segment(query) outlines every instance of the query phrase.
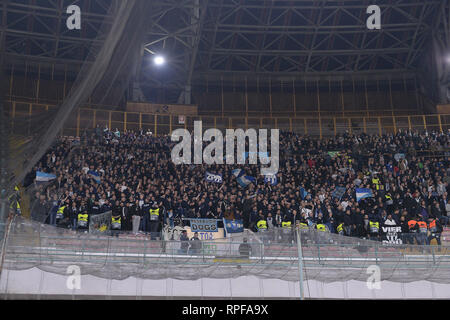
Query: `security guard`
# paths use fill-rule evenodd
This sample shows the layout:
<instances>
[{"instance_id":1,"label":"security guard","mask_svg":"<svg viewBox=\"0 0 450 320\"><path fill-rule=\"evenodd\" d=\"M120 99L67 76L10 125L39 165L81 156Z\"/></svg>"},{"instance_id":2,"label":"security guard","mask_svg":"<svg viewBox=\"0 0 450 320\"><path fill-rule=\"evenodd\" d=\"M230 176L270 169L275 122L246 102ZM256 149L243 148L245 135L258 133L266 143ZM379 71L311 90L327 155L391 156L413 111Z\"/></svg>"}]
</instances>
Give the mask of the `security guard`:
<instances>
[{"instance_id":1,"label":"security guard","mask_svg":"<svg viewBox=\"0 0 450 320\"><path fill-rule=\"evenodd\" d=\"M121 229L121 216L119 215L114 215L116 216L112 216L111 225L111 235L114 236L118 237Z\"/></svg>"},{"instance_id":2,"label":"security guard","mask_svg":"<svg viewBox=\"0 0 450 320\"><path fill-rule=\"evenodd\" d=\"M428 232L428 226L426 222L424 221L422 216L417 222L418 228L417 240L419 245L424 245L428 244L428 236L427 238Z\"/></svg>"},{"instance_id":3,"label":"security guard","mask_svg":"<svg viewBox=\"0 0 450 320\"><path fill-rule=\"evenodd\" d=\"M267 230L267 223L265 219L261 219L257 222L257 226L258 232L265 231Z\"/></svg>"},{"instance_id":4,"label":"security guard","mask_svg":"<svg viewBox=\"0 0 450 320\"><path fill-rule=\"evenodd\" d=\"M336 229L337 233L340 235L344 235L343 223L342 223L338 225Z\"/></svg>"},{"instance_id":5,"label":"security guard","mask_svg":"<svg viewBox=\"0 0 450 320\"><path fill-rule=\"evenodd\" d=\"M60 229L64 228L65 229L71 226L70 215L68 208L69 200L66 200L66 203L59 207L56 218L56 226ZM58 230L58 234L62 234L62 230Z\"/></svg>"},{"instance_id":6,"label":"security guard","mask_svg":"<svg viewBox=\"0 0 450 320\"><path fill-rule=\"evenodd\" d=\"M65 204L61 206L60 206L57 211L56 218L57 224L59 223L57 222L64 218L64 213L67 207Z\"/></svg>"},{"instance_id":7,"label":"security guard","mask_svg":"<svg viewBox=\"0 0 450 320\"><path fill-rule=\"evenodd\" d=\"M408 226L409 232L407 237L408 243L414 245L415 243L414 239L415 240L418 242L417 236L419 225L418 227L417 220L414 218L413 218L408 221Z\"/></svg>"},{"instance_id":8,"label":"security guard","mask_svg":"<svg viewBox=\"0 0 450 320\"><path fill-rule=\"evenodd\" d=\"M158 231L160 215L160 210L156 202L154 202L152 207L149 211L150 217L150 230L151 236L153 239L153 234L157 232Z\"/></svg>"},{"instance_id":9,"label":"security guard","mask_svg":"<svg viewBox=\"0 0 450 320\"><path fill-rule=\"evenodd\" d=\"M428 221L428 228L430 233L427 240L428 244L430 244L432 239L436 239L437 242L440 247L441 243L441 234L443 229L441 224L438 220L433 218L429 218Z\"/></svg>"},{"instance_id":10,"label":"security guard","mask_svg":"<svg viewBox=\"0 0 450 320\"><path fill-rule=\"evenodd\" d=\"M292 240L292 222L287 219L286 219L281 223L282 229L282 241L285 242L291 242Z\"/></svg>"},{"instance_id":11,"label":"security guard","mask_svg":"<svg viewBox=\"0 0 450 320\"><path fill-rule=\"evenodd\" d=\"M11 195L8 199L10 203L10 213L13 214L21 215L20 201L20 197L19 190L18 186L15 186L15 193Z\"/></svg>"},{"instance_id":12,"label":"security guard","mask_svg":"<svg viewBox=\"0 0 450 320\"><path fill-rule=\"evenodd\" d=\"M317 224L316 227L317 230L321 232L329 232L329 230L327 226L323 224Z\"/></svg>"},{"instance_id":13,"label":"security guard","mask_svg":"<svg viewBox=\"0 0 450 320\"><path fill-rule=\"evenodd\" d=\"M373 221L369 220L369 239L372 240L378 241L379 239L380 223L377 221Z\"/></svg>"},{"instance_id":14,"label":"security guard","mask_svg":"<svg viewBox=\"0 0 450 320\"><path fill-rule=\"evenodd\" d=\"M291 229L292 224L291 221L283 221L282 224L282 228L285 229Z\"/></svg>"},{"instance_id":15,"label":"security guard","mask_svg":"<svg viewBox=\"0 0 450 320\"><path fill-rule=\"evenodd\" d=\"M327 235L329 231L328 227L325 225L320 223L315 225L315 229L318 231L315 235L315 239L316 243L320 244L323 243L323 244L327 242Z\"/></svg>"},{"instance_id":16,"label":"security guard","mask_svg":"<svg viewBox=\"0 0 450 320\"><path fill-rule=\"evenodd\" d=\"M88 229L88 225L89 215L86 213L88 212L80 212L77 217L77 224L78 230L82 230L84 231Z\"/></svg>"}]
</instances>

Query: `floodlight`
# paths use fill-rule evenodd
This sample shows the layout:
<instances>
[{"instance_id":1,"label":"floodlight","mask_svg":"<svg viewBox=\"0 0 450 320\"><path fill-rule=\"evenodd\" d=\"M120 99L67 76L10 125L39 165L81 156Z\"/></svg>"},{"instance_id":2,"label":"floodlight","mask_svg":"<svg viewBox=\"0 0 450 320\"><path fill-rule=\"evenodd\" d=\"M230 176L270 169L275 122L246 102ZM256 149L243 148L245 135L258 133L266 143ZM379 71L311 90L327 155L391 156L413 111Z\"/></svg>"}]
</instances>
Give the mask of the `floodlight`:
<instances>
[{"instance_id":1,"label":"floodlight","mask_svg":"<svg viewBox=\"0 0 450 320\"><path fill-rule=\"evenodd\" d=\"M154 63L159 66L164 64L165 62L165 61L164 57L160 56L156 56L154 59Z\"/></svg>"}]
</instances>

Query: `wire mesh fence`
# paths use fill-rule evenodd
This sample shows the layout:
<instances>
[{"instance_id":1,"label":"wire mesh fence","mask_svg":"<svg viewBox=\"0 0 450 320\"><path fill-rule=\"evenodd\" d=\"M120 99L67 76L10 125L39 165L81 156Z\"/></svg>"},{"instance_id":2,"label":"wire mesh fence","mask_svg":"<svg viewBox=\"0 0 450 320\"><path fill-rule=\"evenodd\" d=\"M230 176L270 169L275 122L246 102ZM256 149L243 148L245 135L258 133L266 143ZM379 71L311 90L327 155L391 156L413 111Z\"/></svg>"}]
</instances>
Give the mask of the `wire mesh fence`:
<instances>
[{"instance_id":1,"label":"wire mesh fence","mask_svg":"<svg viewBox=\"0 0 450 320\"><path fill-rule=\"evenodd\" d=\"M116 238L98 234L82 234L18 218L11 224L5 248L4 268L12 270L24 270L36 267L44 271L64 275L71 264L79 266L83 275L91 275L101 278L118 280L134 277L141 279L173 279L196 280L206 277L220 279L254 276L260 278L299 281L298 246L294 231L274 230L261 234L248 232L237 237L208 241L161 241L133 238ZM450 253L447 247L435 246L395 245L353 238L311 230L301 230L302 261L304 265L304 279L325 282L352 280L367 281L367 268L373 264L381 268L381 280L405 283L414 281L425 280L440 283L450 283Z\"/></svg>"}]
</instances>

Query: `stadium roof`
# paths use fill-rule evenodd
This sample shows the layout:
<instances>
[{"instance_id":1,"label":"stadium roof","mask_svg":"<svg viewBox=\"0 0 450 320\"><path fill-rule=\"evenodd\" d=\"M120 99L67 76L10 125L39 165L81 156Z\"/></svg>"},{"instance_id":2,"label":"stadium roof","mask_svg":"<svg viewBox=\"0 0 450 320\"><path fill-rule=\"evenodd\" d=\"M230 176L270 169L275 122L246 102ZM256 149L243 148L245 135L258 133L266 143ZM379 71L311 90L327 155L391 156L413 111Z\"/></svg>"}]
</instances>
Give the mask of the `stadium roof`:
<instances>
[{"instance_id":1,"label":"stadium roof","mask_svg":"<svg viewBox=\"0 0 450 320\"><path fill-rule=\"evenodd\" d=\"M139 69L142 82L158 87L164 86L181 88L207 78L212 81L231 75L240 79L247 77L289 77L304 78L348 74L353 76L369 74L387 76L415 72L434 31L439 31L446 10L449 6L449 0L380 0L375 3L381 7L381 30L370 30L366 27L367 9L374 1L362 0L152 0L154 5L152 11L148 13L148 37L142 48L142 62ZM2 50L8 62L25 60L30 64L50 65L54 68L63 68L76 72L88 55L90 45L95 41L101 41L101 25L111 20L109 16L120 0L81 0L77 1L55 0L4 0L0 8ZM69 30L66 26L66 8L73 3L80 6L82 14L82 30ZM164 68L157 69L151 62L151 56L156 53L165 55L168 62Z\"/></svg>"}]
</instances>

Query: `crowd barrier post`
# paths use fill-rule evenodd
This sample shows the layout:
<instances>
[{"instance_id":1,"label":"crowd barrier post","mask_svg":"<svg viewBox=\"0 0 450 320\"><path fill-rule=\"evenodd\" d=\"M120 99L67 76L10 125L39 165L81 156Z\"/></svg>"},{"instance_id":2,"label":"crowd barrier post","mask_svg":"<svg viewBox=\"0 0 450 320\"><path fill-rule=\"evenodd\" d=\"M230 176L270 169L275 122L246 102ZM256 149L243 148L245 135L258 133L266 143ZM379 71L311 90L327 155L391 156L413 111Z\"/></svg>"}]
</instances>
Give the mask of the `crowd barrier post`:
<instances>
[{"instance_id":1,"label":"crowd barrier post","mask_svg":"<svg viewBox=\"0 0 450 320\"><path fill-rule=\"evenodd\" d=\"M300 299L303 300L304 300L304 296L303 277L303 263L302 246L301 242L300 229L298 228L296 229L297 239L298 258L299 270L299 277L300 295Z\"/></svg>"},{"instance_id":2,"label":"crowd barrier post","mask_svg":"<svg viewBox=\"0 0 450 320\"><path fill-rule=\"evenodd\" d=\"M320 242L317 243L318 247L318 261L320 265L321 263L320 247L321 246Z\"/></svg>"},{"instance_id":3,"label":"crowd barrier post","mask_svg":"<svg viewBox=\"0 0 450 320\"><path fill-rule=\"evenodd\" d=\"M378 249L379 245L378 242L375 246L374 251L375 249L375 260L376 258L375 262L377 266L378 264Z\"/></svg>"},{"instance_id":4,"label":"crowd barrier post","mask_svg":"<svg viewBox=\"0 0 450 320\"><path fill-rule=\"evenodd\" d=\"M430 244L429 245L431 248L431 250L433 261L434 266L436 264L435 255L434 246Z\"/></svg>"}]
</instances>

